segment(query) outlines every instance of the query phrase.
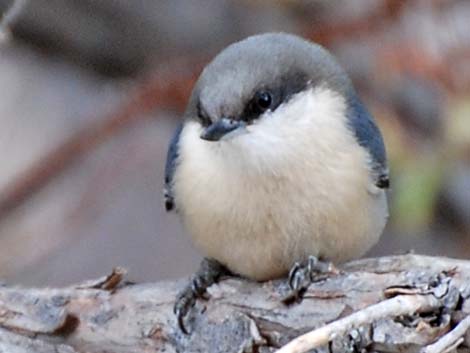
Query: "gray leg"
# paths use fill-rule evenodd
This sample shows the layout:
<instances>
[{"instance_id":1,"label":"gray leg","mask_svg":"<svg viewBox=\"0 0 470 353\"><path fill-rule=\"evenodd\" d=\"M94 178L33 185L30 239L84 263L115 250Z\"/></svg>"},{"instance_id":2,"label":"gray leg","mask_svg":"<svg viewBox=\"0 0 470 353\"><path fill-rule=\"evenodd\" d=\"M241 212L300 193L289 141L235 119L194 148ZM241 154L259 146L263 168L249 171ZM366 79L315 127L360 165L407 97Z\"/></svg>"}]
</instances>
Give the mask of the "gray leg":
<instances>
[{"instance_id":1,"label":"gray leg","mask_svg":"<svg viewBox=\"0 0 470 353\"><path fill-rule=\"evenodd\" d=\"M192 277L190 281L177 296L174 307L174 312L177 318L178 325L184 334L188 334L189 332L185 326L184 321L190 310L199 298L203 298L208 287L217 282L221 276L231 274L225 267L215 260L205 258L201 263L199 269Z\"/></svg>"},{"instance_id":2,"label":"gray leg","mask_svg":"<svg viewBox=\"0 0 470 353\"><path fill-rule=\"evenodd\" d=\"M290 271L288 277L288 284L291 292L283 299L283 303L290 303L301 300L303 295L311 283L317 282L325 279L331 275L338 274L339 272L331 262L326 262L318 260L315 256L309 256L306 262L302 263L296 262Z\"/></svg>"}]
</instances>

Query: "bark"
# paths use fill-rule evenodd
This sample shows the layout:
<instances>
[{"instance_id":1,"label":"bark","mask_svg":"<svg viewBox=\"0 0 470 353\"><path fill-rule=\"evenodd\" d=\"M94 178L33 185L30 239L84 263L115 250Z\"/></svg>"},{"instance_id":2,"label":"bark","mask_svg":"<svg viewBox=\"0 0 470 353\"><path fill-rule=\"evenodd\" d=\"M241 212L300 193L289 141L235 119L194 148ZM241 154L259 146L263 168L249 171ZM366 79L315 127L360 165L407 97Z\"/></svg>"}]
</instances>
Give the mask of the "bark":
<instances>
[{"instance_id":1,"label":"bark","mask_svg":"<svg viewBox=\"0 0 470 353\"><path fill-rule=\"evenodd\" d=\"M258 283L241 279L228 279L210 288L207 300L200 300L192 310L188 322L192 332L189 336L182 334L177 327L172 308L176 294L187 281L133 284L123 281L124 270L117 269L110 275L101 279L61 289L29 289L0 285L0 352L57 352L64 353L127 352L273 352L290 342L281 352L304 352L315 347L319 352L469 352L470 278L470 261L414 255L407 255L359 260L343 265L341 273L311 284L302 302L286 305L281 302L288 290L283 280Z\"/></svg>"}]
</instances>

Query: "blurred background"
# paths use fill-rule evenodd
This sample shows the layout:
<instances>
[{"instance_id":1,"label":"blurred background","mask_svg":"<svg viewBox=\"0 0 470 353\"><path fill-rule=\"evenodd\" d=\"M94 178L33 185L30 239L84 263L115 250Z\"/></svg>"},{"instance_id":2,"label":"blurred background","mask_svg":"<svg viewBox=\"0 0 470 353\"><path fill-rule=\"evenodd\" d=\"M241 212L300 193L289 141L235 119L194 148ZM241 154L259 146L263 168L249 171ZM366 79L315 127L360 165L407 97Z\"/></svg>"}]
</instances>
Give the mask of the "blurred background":
<instances>
[{"instance_id":1,"label":"blurred background","mask_svg":"<svg viewBox=\"0 0 470 353\"><path fill-rule=\"evenodd\" d=\"M258 1L212 0L191 1L113 0L0 0L1 25L0 42L0 279L9 283L28 285L63 285L103 275L119 264L129 270L129 279L137 281L153 281L184 276L192 273L200 260L174 214L165 214L162 199L163 170L167 144L184 108L192 86L202 67L226 45L252 34L269 31L292 32L321 43L331 50L350 74L361 96L379 123L386 141L392 174L390 198L391 218L385 233L369 255L396 254L410 251L466 258L470 255L470 0L310 0Z\"/></svg>"}]
</instances>

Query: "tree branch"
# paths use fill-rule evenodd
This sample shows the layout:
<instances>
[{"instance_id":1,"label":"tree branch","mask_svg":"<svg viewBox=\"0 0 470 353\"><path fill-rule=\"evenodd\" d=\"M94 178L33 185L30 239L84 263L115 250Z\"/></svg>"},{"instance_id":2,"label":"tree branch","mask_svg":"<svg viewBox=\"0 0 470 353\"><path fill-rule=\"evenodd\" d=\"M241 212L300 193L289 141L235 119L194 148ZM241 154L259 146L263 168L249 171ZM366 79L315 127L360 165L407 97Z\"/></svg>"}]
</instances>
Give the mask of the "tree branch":
<instances>
[{"instance_id":1,"label":"tree branch","mask_svg":"<svg viewBox=\"0 0 470 353\"><path fill-rule=\"evenodd\" d=\"M418 313L427 312L434 310L438 310L443 304L432 294L426 295L401 295L370 306L357 312L307 333L295 339L276 352L279 353L303 353L315 348L326 345L336 337L346 335L353 329L357 329L364 325L369 325L380 319L405 315L414 315Z\"/></svg>"},{"instance_id":2,"label":"tree branch","mask_svg":"<svg viewBox=\"0 0 470 353\"><path fill-rule=\"evenodd\" d=\"M470 327L470 316L467 316L451 331L436 342L426 347L422 351L422 353L443 353L452 351L458 346L464 342L463 336L469 331Z\"/></svg>"},{"instance_id":3,"label":"tree branch","mask_svg":"<svg viewBox=\"0 0 470 353\"><path fill-rule=\"evenodd\" d=\"M316 347L318 352L351 352L364 350L376 352L416 352L437 341L449 332L454 332L453 339L447 339L446 348L456 343L468 348L469 343L463 333L470 311L470 261L412 255L356 260L343 266L340 274L312 285L301 302L286 307L281 301L287 290L284 281L257 283L240 279L225 280L209 289L210 300L198 302L191 312L190 324L192 331L191 335L184 335L177 329L172 307L177 291L184 285L184 281L149 284L130 284L122 281L123 271L119 269L104 278L61 289L28 289L5 286L0 287L0 352L113 352L273 352L297 337L310 332L291 343L280 352L299 352ZM301 348L291 349L298 341L315 342L315 346L304 344Z\"/></svg>"}]
</instances>

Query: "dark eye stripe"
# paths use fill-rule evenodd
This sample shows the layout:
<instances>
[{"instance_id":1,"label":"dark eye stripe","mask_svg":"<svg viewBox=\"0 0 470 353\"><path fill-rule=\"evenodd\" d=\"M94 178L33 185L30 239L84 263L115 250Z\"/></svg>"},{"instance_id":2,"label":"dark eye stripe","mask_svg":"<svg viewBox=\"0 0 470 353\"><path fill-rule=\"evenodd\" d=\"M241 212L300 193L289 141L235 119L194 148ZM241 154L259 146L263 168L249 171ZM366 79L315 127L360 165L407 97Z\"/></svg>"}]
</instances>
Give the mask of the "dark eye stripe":
<instances>
[{"instance_id":1,"label":"dark eye stripe","mask_svg":"<svg viewBox=\"0 0 470 353\"><path fill-rule=\"evenodd\" d=\"M294 74L288 74L274 84L268 85L263 88L257 90L246 105L242 115L241 119L248 122L254 121L256 119L267 110L274 111L283 103L287 102L291 97L305 89L308 84L308 76L302 73L296 73ZM259 100L263 94L270 94L270 102L264 106L261 105Z\"/></svg>"},{"instance_id":2,"label":"dark eye stripe","mask_svg":"<svg viewBox=\"0 0 470 353\"><path fill-rule=\"evenodd\" d=\"M197 106L197 115L202 125L206 127L210 125L212 121L211 120L208 115L204 110L200 101L198 101Z\"/></svg>"}]
</instances>

